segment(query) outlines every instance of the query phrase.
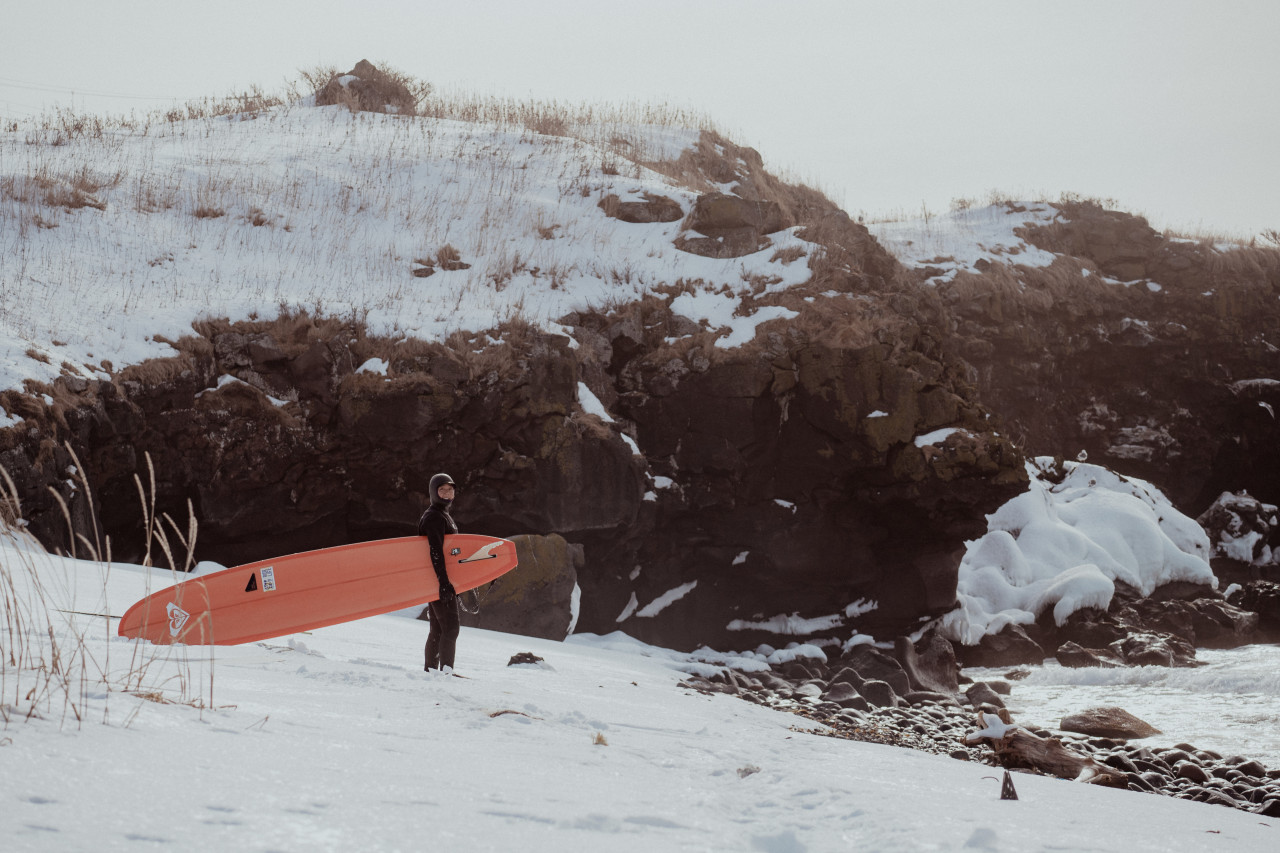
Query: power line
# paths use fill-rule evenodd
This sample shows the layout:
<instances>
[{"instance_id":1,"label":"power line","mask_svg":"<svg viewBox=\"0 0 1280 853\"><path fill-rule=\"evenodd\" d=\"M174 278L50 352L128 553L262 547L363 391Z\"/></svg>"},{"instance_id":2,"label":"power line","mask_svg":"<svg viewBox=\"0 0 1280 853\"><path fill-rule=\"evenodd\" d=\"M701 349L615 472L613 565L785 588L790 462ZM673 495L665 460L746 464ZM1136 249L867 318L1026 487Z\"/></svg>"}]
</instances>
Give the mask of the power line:
<instances>
[{"instance_id":1,"label":"power line","mask_svg":"<svg viewBox=\"0 0 1280 853\"><path fill-rule=\"evenodd\" d=\"M167 97L163 96L146 96L96 91L87 89L58 87L27 81L18 80L11 78L0 77L0 87L59 93L71 95L84 95L88 96L137 100L172 101L183 100L176 96Z\"/></svg>"}]
</instances>

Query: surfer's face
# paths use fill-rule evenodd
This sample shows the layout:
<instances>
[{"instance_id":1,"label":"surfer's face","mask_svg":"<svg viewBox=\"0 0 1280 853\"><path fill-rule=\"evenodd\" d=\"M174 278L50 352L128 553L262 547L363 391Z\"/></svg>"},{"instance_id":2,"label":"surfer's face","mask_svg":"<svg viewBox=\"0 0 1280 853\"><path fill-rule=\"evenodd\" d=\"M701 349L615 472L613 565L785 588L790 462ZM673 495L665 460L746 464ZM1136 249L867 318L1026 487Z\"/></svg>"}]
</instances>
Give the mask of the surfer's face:
<instances>
[{"instance_id":1,"label":"surfer's face","mask_svg":"<svg viewBox=\"0 0 1280 853\"><path fill-rule=\"evenodd\" d=\"M453 501L455 496L455 486L447 483L440 486L437 490L437 494L440 500L447 502Z\"/></svg>"}]
</instances>

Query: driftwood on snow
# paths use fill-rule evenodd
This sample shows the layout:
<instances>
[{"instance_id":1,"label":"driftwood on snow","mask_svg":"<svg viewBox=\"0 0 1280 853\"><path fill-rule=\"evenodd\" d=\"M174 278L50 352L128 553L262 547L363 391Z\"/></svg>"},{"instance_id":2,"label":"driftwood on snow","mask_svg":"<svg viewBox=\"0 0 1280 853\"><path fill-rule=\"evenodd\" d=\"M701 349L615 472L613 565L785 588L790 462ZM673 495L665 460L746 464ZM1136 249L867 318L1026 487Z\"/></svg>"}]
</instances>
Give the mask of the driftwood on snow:
<instances>
[{"instance_id":1,"label":"driftwood on snow","mask_svg":"<svg viewBox=\"0 0 1280 853\"><path fill-rule=\"evenodd\" d=\"M1123 773L1068 748L1057 738L1042 738L1014 724L1007 710L1000 710L997 718L979 711L978 716L980 730L966 735L963 742L970 746L984 744L991 748L998 763L1008 769L1030 769L1056 777L1112 787L1126 787L1127 780Z\"/></svg>"}]
</instances>

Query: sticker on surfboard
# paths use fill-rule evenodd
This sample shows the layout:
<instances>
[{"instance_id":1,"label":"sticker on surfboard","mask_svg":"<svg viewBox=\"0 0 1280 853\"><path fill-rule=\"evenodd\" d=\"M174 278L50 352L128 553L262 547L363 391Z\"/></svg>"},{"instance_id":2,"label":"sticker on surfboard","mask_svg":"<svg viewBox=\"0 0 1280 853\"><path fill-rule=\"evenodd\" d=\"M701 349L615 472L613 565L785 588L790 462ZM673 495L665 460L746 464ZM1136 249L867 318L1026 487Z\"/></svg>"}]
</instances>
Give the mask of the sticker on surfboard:
<instances>
[{"instance_id":1,"label":"sticker on surfboard","mask_svg":"<svg viewBox=\"0 0 1280 853\"><path fill-rule=\"evenodd\" d=\"M191 616L185 611L173 602L169 602L166 606L166 610L168 619L170 637L176 637Z\"/></svg>"},{"instance_id":2,"label":"sticker on surfboard","mask_svg":"<svg viewBox=\"0 0 1280 853\"><path fill-rule=\"evenodd\" d=\"M274 572L274 568L269 566L262 568L260 573L262 578L262 588L265 593L276 590L276 584Z\"/></svg>"}]
</instances>

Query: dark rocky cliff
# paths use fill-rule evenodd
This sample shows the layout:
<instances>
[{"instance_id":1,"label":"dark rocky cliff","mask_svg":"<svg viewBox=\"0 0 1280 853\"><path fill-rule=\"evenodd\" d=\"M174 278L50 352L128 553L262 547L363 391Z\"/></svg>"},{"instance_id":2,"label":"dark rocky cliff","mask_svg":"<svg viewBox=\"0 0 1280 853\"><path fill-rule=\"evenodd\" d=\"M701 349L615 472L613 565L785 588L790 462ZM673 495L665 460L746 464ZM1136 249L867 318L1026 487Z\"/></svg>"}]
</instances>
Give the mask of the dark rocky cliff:
<instances>
[{"instance_id":1,"label":"dark rocky cliff","mask_svg":"<svg viewBox=\"0 0 1280 853\"><path fill-rule=\"evenodd\" d=\"M1029 452L1074 458L1083 450L1091 461L1153 481L1186 513L1199 514L1222 492L1244 490L1274 504L1280 497L1280 431L1274 413L1280 401L1280 251L1165 238L1140 218L1085 202L1062 205L1060 222L1025 229L1028 241L1061 257L1047 270L994 265L979 274L963 274L938 289L949 308L961 353L975 369L983 400L1006 419L1015 437Z\"/></svg>"},{"instance_id":2,"label":"dark rocky cliff","mask_svg":"<svg viewBox=\"0 0 1280 853\"><path fill-rule=\"evenodd\" d=\"M155 466L158 511L184 521L189 500L200 523L197 555L229 565L294 550L414 532L429 475L447 469L462 483L458 516L466 528L498 535L555 534L580 547L581 630L606 632L621 627L648 640L679 646L753 643L770 632L728 631L728 625L792 613L837 614L860 599L880 605L858 623L863 631L901 632L953 605L955 571L963 541L982 533L982 517L1022 487L1021 457L1011 443L995 435L960 366L910 323L888 335L856 336L843 345L780 326L760 345L718 351L711 332L690 328L658 299L616 314L570 317L576 340L519 326L493 331L504 342L473 353L474 341L432 345L389 363L385 375L354 372L376 345L358 329L298 317L269 324L208 327L171 363L123 373L118 382L55 389L62 401L43 446L15 442L0 460L19 483L34 532L69 549L59 511L42 485L62 489L82 524L89 518L88 501L57 477L67 460L51 438L71 442L94 485L95 511L120 560L140 559L144 547L134 475L147 454ZM577 383L589 380L617 418L610 424L582 410ZM676 587L696 582L687 594L663 608L648 606ZM944 426L958 431L923 448L913 438ZM677 326L687 333L675 347L667 339Z\"/></svg>"}]
</instances>

